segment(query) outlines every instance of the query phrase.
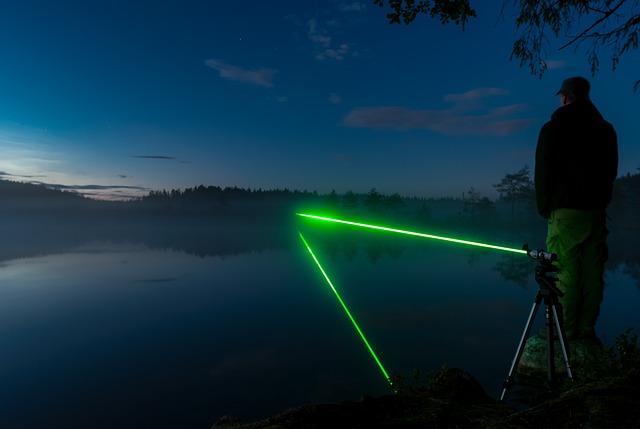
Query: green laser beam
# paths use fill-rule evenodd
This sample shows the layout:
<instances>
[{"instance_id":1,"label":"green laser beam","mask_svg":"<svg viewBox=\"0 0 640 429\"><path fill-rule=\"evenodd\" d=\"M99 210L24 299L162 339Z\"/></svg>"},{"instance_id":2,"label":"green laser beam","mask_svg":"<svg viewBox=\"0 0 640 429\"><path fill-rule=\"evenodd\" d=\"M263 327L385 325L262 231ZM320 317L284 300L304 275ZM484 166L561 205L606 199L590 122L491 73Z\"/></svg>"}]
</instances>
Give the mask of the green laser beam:
<instances>
[{"instance_id":1,"label":"green laser beam","mask_svg":"<svg viewBox=\"0 0 640 429\"><path fill-rule=\"evenodd\" d=\"M373 225L325 217L301 213L296 213L297 216L318 220L349 225L359 227L407 235L438 240L479 247L480 247L527 255L527 250L506 247L477 242L465 240L422 233Z\"/></svg>"},{"instance_id":2,"label":"green laser beam","mask_svg":"<svg viewBox=\"0 0 640 429\"><path fill-rule=\"evenodd\" d=\"M342 299L328 276L303 235L298 231L300 237L316 264L344 310L350 320L375 361L379 367L387 381L391 384L390 378L382 364L360 328L345 303Z\"/></svg>"}]
</instances>

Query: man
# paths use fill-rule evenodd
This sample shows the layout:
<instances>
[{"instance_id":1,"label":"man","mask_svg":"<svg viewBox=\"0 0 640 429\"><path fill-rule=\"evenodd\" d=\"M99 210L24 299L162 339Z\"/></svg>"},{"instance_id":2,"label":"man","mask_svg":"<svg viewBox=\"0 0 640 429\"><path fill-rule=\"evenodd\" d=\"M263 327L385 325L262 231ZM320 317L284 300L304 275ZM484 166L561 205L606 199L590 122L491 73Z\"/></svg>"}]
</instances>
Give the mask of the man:
<instances>
[{"instance_id":1,"label":"man","mask_svg":"<svg viewBox=\"0 0 640 429\"><path fill-rule=\"evenodd\" d=\"M562 307L563 323L568 339L596 338L595 327L603 297L604 281L604 267L608 256L606 218L605 210L611 199L613 183L617 175L618 158L617 135L611 124L605 121L590 99L590 82L582 77L574 77L564 80L559 93L561 105L541 129L536 149L535 182L537 210L548 221L547 250L558 255L558 287L566 294L559 299Z\"/></svg>"}]
</instances>

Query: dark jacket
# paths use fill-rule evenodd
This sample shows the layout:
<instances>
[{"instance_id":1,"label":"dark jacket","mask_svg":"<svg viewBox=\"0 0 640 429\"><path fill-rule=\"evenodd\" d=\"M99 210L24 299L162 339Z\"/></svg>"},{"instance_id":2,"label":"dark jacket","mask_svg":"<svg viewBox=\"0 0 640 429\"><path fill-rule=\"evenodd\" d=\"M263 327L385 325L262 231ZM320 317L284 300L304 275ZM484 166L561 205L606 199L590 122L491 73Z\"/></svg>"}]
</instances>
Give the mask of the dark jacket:
<instances>
[{"instance_id":1,"label":"dark jacket","mask_svg":"<svg viewBox=\"0 0 640 429\"><path fill-rule=\"evenodd\" d=\"M534 181L535 185L537 209L543 217L548 218L553 210L560 208L593 210L598 209L605 209L611 200L613 183L617 175L618 158L617 135L612 125L605 120L590 100L582 100L560 107L552 114L551 119L541 129L537 145Z\"/></svg>"}]
</instances>

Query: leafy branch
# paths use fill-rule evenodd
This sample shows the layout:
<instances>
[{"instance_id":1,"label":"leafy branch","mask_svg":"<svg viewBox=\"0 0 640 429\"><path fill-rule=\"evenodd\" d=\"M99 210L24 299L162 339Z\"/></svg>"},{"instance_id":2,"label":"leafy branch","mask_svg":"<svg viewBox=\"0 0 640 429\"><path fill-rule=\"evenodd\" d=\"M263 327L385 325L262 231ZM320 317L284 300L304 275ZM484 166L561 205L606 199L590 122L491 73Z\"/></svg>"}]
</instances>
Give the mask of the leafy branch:
<instances>
[{"instance_id":1,"label":"leafy branch","mask_svg":"<svg viewBox=\"0 0 640 429\"><path fill-rule=\"evenodd\" d=\"M622 56L638 48L639 41L638 30L640 23L640 0L503 0L501 17L509 5L513 5L516 11L514 21L520 33L514 43L510 59L519 61L520 67L527 67L531 73L541 78L549 67L549 33L556 39L568 37L569 41L560 46L559 51L574 45L576 51L584 43L589 43L586 51L587 61L591 68L591 74L595 75L600 70L600 55L604 50L609 53L613 71L617 68ZM391 10L386 16L391 24L410 24L421 14L426 14L432 18L438 18L443 25L452 21L464 29L470 18L477 18L477 13L471 6L470 0L373 0L374 4L380 7L388 6ZM640 88L640 78L633 85L635 92ZM574 28L578 29L575 35L569 35Z\"/></svg>"}]
</instances>

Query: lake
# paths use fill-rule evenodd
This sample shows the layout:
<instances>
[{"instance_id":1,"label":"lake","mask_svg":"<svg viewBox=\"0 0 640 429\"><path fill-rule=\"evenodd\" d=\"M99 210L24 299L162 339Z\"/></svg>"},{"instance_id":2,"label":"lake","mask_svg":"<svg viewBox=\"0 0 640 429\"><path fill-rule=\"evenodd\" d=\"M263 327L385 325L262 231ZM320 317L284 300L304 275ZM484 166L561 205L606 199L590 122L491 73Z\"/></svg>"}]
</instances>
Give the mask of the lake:
<instances>
[{"instance_id":1,"label":"lake","mask_svg":"<svg viewBox=\"0 0 640 429\"><path fill-rule=\"evenodd\" d=\"M0 428L58 427L73 428L207 428L228 413L250 422L302 404L349 400L390 393L385 378L297 233L302 233L387 372L400 374L409 382L412 369L437 370L444 364L464 369L475 376L490 395L498 398L538 288L533 275L536 262L522 255L394 234L302 222L276 228L266 225L224 227L204 230L195 224L177 228L168 225L79 227L23 224L6 229L0 257ZM611 233L611 258L606 277L607 287L597 331L608 342L629 327L638 328L640 301L637 256L628 258L638 234ZM526 242L536 248L544 245L544 230L522 232L478 232L468 239L519 248ZM541 311L535 327L543 325Z\"/></svg>"}]
</instances>

